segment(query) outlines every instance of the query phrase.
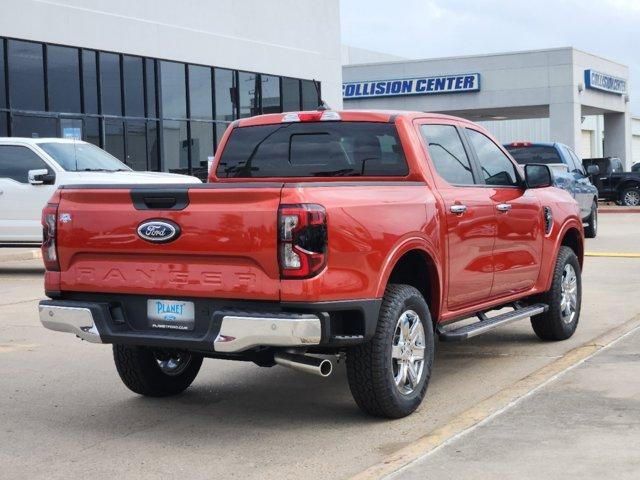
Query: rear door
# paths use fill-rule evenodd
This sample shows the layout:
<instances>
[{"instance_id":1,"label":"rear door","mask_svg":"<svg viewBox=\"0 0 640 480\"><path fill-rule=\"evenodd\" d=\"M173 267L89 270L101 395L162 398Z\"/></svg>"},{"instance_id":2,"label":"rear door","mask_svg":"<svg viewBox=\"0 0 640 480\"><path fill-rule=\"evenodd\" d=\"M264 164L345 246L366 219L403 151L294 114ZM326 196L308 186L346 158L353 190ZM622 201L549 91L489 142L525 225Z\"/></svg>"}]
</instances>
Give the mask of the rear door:
<instances>
[{"instance_id":1,"label":"rear door","mask_svg":"<svg viewBox=\"0 0 640 480\"><path fill-rule=\"evenodd\" d=\"M573 151L564 145L559 146L567 160L567 164L569 165L570 172L573 176L575 180L575 197L580 206L581 213L583 220L591 214L591 207L595 191L595 187L591 183L581 162Z\"/></svg>"},{"instance_id":2,"label":"rear door","mask_svg":"<svg viewBox=\"0 0 640 480\"><path fill-rule=\"evenodd\" d=\"M26 146L20 145L0 145L0 242L32 242L37 243L42 241L41 211L55 190L55 186L42 184L36 185L30 184L28 178L28 170L46 169L49 173L53 173L52 169L32 150Z\"/></svg>"},{"instance_id":3,"label":"rear door","mask_svg":"<svg viewBox=\"0 0 640 480\"><path fill-rule=\"evenodd\" d=\"M448 309L454 311L470 305L486 301L490 295L493 278L493 246L497 227L491 191L479 183L478 173L473 169L469 154L461 136L460 129L454 125L439 121L435 123L425 121L419 125L421 135L426 145L437 182L437 190L443 201L445 210L447 255L448 263L446 300Z\"/></svg>"},{"instance_id":4,"label":"rear door","mask_svg":"<svg viewBox=\"0 0 640 480\"><path fill-rule=\"evenodd\" d=\"M532 192L525 189L520 174L514 164L496 143L482 132L471 128L466 128L465 133L471 146L487 192L491 199L496 218L497 229L493 252L494 276L491 297L503 297L530 289L536 283L542 259L543 217L540 204L537 198Z\"/></svg>"},{"instance_id":5,"label":"rear door","mask_svg":"<svg viewBox=\"0 0 640 480\"><path fill-rule=\"evenodd\" d=\"M66 218L58 226L58 251L61 267L61 289L65 291L114 292L152 295L166 298L181 297L205 297L235 299L278 300L280 287L277 247L277 216L282 184L253 182L219 185L140 186L132 188L113 186L90 186L62 189L58 218ZM146 223L159 221L171 224L178 232L171 242L159 243L143 239L138 230Z\"/></svg>"}]
</instances>

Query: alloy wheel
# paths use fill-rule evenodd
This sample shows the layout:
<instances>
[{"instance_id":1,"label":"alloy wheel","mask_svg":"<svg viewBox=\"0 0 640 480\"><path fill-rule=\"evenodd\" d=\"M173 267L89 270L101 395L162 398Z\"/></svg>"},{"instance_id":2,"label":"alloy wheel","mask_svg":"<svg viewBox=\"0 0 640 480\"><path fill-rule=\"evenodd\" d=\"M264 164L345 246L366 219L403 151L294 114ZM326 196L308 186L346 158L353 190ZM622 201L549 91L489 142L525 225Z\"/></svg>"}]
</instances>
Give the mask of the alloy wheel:
<instances>
[{"instance_id":1,"label":"alloy wheel","mask_svg":"<svg viewBox=\"0 0 640 480\"><path fill-rule=\"evenodd\" d=\"M420 383L422 379L424 368L425 342L425 334L423 324L418 314L412 310L407 310L400 315L396 325L392 346L392 365L395 384L400 393L404 395L408 395L414 392Z\"/></svg>"},{"instance_id":2,"label":"alloy wheel","mask_svg":"<svg viewBox=\"0 0 640 480\"><path fill-rule=\"evenodd\" d=\"M560 306L562 321L567 324L571 323L575 317L577 309L578 295L577 275L572 265L566 264L564 268L561 284L561 301Z\"/></svg>"}]
</instances>

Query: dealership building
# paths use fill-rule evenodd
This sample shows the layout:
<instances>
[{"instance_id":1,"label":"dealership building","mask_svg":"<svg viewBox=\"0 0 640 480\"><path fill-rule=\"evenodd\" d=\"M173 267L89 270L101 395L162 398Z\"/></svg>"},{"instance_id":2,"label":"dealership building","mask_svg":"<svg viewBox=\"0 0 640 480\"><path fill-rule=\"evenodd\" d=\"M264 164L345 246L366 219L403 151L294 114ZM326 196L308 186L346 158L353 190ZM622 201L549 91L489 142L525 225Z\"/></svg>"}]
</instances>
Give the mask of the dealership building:
<instances>
[{"instance_id":1,"label":"dealership building","mask_svg":"<svg viewBox=\"0 0 640 480\"><path fill-rule=\"evenodd\" d=\"M0 136L53 137L80 138L102 147L135 169L158 170L203 174L227 125L235 119L263 113L317 108L320 90L325 101L335 108L342 107L339 8L339 0L281 0L277 2L218 0L214 3L203 0L180 2L164 0L112 0L105 2L94 0L4 0L0 17Z\"/></svg>"},{"instance_id":2,"label":"dealership building","mask_svg":"<svg viewBox=\"0 0 640 480\"><path fill-rule=\"evenodd\" d=\"M343 47L343 97L345 108L418 110L451 114L482 123L502 142L521 140L561 142L571 147L583 157L618 156L630 167L633 162L640 162L640 119L632 118L629 110L628 69L625 65L569 47L530 51L419 60L408 60L350 47Z\"/></svg>"}]
</instances>

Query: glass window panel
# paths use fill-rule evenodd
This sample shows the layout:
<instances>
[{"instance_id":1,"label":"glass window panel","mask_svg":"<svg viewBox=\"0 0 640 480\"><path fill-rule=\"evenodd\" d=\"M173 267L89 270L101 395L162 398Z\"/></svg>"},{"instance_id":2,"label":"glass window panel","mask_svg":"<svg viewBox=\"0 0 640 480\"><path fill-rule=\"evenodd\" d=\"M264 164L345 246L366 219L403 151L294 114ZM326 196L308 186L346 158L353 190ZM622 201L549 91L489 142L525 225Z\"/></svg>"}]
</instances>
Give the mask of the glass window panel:
<instances>
[{"instance_id":1,"label":"glass window panel","mask_svg":"<svg viewBox=\"0 0 640 480\"><path fill-rule=\"evenodd\" d=\"M262 113L277 113L281 112L280 99L280 78L276 76L265 75L261 75L261 99Z\"/></svg>"},{"instance_id":2,"label":"glass window panel","mask_svg":"<svg viewBox=\"0 0 640 480\"><path fill-rule=\"evenodd\" d=\"M17 137L29 137L33 138L54 137L58 137L58 122L56 118L52 117L43 117L23 115L18 115L14 114L12 117L12 136Z\"/></svg>"},{"instance_id":3,"label":"glass window panel","mask_svg":"<svg viewBox=\"0 0 640 480\"><path fill-rule=\"evenodd\" d=\"M125 115L130 116L141 117L145 117L144 105L145 99L144 95L143 68L142 58L130 56L123 56L123 63L125 103Z\"/></svg>"},{"instance_id":4,"label":"glass window panel","mask_svg":"<svg viewBox=\"0 0 640 480\"><path fill-rule=\"evenodd\" d=\"M236 94L235 75L232 70L218 69L214 69L215 81L215 96L216 120L231 121L236 118Z\"/></svg>"},{"instance_id":5,"label":"glass window panel","mask_svg":"<svg viewBox=\"0 0 640 480\"><path fill-rule=\"evenodd\" d=\"M4 39L0 39L0 108L6 108L6 94L5 73L4 48Z\"/></svg>"},{"instance_id":6,"label":"glass window panel","mask_svg":"<svg viewBox=\"0 0 640 480\"><path fill-rule=\"evenodd\" d=\"M486 184L497 186L516 186L519 182L518 176L514 165L495 143L482 133L471 129L466 129L470 142L476 153L481 170Z\"/></svg>"},{"instance_id":7,"label":"glass window panel","mask_svg":"<svg viewBox=\"0 0 640 480\"><path fill-rule=\"evenodd\" d=\"M189 91L190 113L190 118L212 119L212 96L211 73L211 68L199 66L189 65Z\"/></svg>"},{"instance_id":8,"label":"glass window panel","mask_svg":"<svg viewBox=\"0 0 640 480\"><path fill-rule=\"evenodd\" d=\"M128 121L126 124L127 135L126 140L126 164L135 170L146 171L147 169L147 151L146 128L146 122L142 121Z\"/></svg>"},{"instance_id":9,"label":"glass window panel","mask_svg":"<svg viewBox=\"0 0 640 480\"><path fill-rule=\"evenodd\" d=\"M248 117L260 114L257 102L258 78L259 78L257 74L244 72L239 72L238 81L240 112L240 118Z\"/></svg>"},{"instance_id":10,"label":"glass window panel","mask_svg":"<svg viewBox=\"0 0 640 480\"><path fill-rule=\"evenodd\" d=\"M306 80L302 80L302 110L316 110L319 104L318 93L315 86L313 81Z\"/></svg>"},{"instance_id":11,"label":"glass window panel","mask_svg":"<svg viewBox=\"0 0 640 480\"><path fill-rule=\"evenodd\" d=\"M0 112L0 137L3 137L8 136L8 114L4 112Z\"/></svg>"},{"instance_id":12,"label":"glass window panel","mask_svg":"<svg viewBox=\"0 0 640 480\"><path fill-rule=\"evenodd\" d=\"M462 141L455 127L450 125L421 125L420 131L424 140L427 145L430 159L438 174L447 182L454 185L469 185L474 184L474 180L471 165L463 146Z\"/></svg>"},{"instance_id":13,"label":"glass window panel","mask_svg":"<svg viewBox=\"0 0 640 480\"><path fill-rule=\"evenodd\" d=\"M84 130L83 120L78 118L61 118L59 122L60 126L60 137L69 139L82 140L83 136L83 128Z\"/></svg>"},{"instance_id":14,"label":"glass window panel","mask_svg":"<svg viewBox=\"0 0 640 480\"><path fill-rule=\"evenodd\" d=\"M98 101L97 78L96 52L91 50L82 50L82 65L83 87L84 109L84 113L98 114Z\"/></svg>"},{"instance_id":15,"label":"glass window panel","mask_svg":"<svg viewBox=\"0 0 640 480\"><path fill-rule=\"evenodd\" d=\"M147 121L147 140L148 162L148 169L151 171L159 171L160 169L159 155L158 126L158 121Z\"/></svg>"},{"instance_id":16,"label":"glass window panel","mask_svg":"<svg viewBox=\"0 0 640 480\"><path fill-rule=\"evenodd\" d=\"M147 117L157 117L156 96L156 62L152 59L145 59L146 90L146 99Z\"/></svg>"},{"instance_id":17,"label":"glass window panel","mask_svg":"<svg viewBox=\"0 0 640 480\"><path fill-rule=\"evenodd\" d=\"M300 81L297 79L282 77L282 98L283 110L284 112L293 111L297 111L301 109L300 100Z\"/></svg>"},{"instance_id":18,"label":"glass window panel","mask_svg":"<svg viewBox=\"0 0 640 480\"><path fill-rule=\"evenodd\" d=\"M79 113L81 110L79 60L79 56L78 49L74 48L49 45L47 47L47 75L49 102L49 110L56 112L68 112Z\"/></svg>"},{"instance_id":19,"label":"glass window panel","mask_svg":"<svg viewBox=\"0 0 640 480\"><path fill-rule=\"evenodd\" d=\"M49 173L53 173L46 163L34 152L29 148L21 146L0 145L0 178L9 178L21 183L28 183L28 171L38 169L46 169Z\"/></svg>"},{"instance_id":20,"label":"glass window panel","mask_svg":"<svg viewBox=\"0 0 640 480\"><path fill-rule=\"evenodd\" d=\"M28 110L45 110L43 51L43 44L14 40L8 40L8 59L10 99L12 108Z\"/></svg>"},{"instance_id":21,"label":"glass window panel","mask_svg":"<svg viewBox=\"0 0 640 480\"><path fill-rule=\"evenodd\" d=\"M222 138L230 123L222 122L216 122L215 126L216 138L216 149L218 145L219 145Z\"/></svg>"},{"instance_id":22,"label":"glass window panel","mask_svg":"<svg viewBox=\"0 0 640 480\"><path fill-rule=\"evenodd\" d=\"M124 162L125 160L124 137L124 124L123 120L117 119L105 119L104 123L105 133L105 142L104 149L112 155Z\"/></svg>"},{"instance_id":23,"label":"glass window panel","mask_svg":"<svg viewBox=\"0 0 640 480\"><path fill-rule=\"evenodd\" d=\"M110 53L100 52L99 55L101 86L102 110L102 114L122 116L120 72L120 66L119 55Z\"/></svg>"},{"instance_id":24,"label":"glass window panel","mask_svg":"<svg viewBox=\"0 0 640 480\"><path fill-rule=\"evenodd\" d=\"M163 121L163 146L164 170L177 173L188 173L189 168L188 159L187 121Z\"/></svg>"},{"instance_id":25,"label":"glass window panel","mask_svg":"<svg viewBox=\"0 0 640 480\"><path fill-rule=\"evenodd\" d=\"M161 74L162 102L162 113L164 118L186 118L186 97L185 74L185 66L181 63L164 61L160 62Z\"/></svg>"},{"instance_id":26,"label":"glass window panel","mask_svg":"<svg viewBox=\"0 0 640 480\"><path fill-rule=\"evenodd\" d=\"M100 146L100 138L99 119L94 117L86 117L85 120L84 136L84 140L97 146Z\"/></svg>"},{"instance_id":27,"label":"glass window panel","mask_svg":"<svg viewBox=\"0 0 640 480\"><path fill-rule=\"evenodd\" d=\"M191 122L191 155L193 170L193 174L202 180L206 179L208 171L208 163L209 157L213 157L213 144L214 124L206 122Z\"/></svg>"}]
</instances>

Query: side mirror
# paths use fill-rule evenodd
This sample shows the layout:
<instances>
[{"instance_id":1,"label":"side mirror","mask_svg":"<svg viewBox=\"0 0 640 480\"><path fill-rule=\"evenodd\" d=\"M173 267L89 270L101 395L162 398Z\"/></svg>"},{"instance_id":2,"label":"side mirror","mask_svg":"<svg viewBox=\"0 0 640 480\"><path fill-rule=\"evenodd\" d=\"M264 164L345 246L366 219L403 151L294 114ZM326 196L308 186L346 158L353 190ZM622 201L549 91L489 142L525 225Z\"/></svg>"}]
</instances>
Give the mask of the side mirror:
<instances>
[{"instance_id":1,"label":"side mirror","mask_svg":"<svg viewBox=\"0 0 640 480\"><path fill-rule=\"evenodd\" d=\"M49 184L53 184L55 180L55 175L49 173L48 169L35 169L28 171L28 182L33 185Z\"/></svg>"},{"instance_id":2,"label":"side mirror","mask_svg":"<svg viewBox=\"0 0 640 480\"><path fill-rule=\"evenodd\" d=\"M598 175L600 172L599 166L594 164L590 164L592 165L588 165L586 169L588 175Z\"/></svg>"},{"instance_id":3,"label":"side mirror","mask_svg":"<svg viewBox=\"0 0 640 480\"><path fill-rule=\"evenodd\" d=\"M550 168L544 164L525 164L525 180L527 188L540 188L552 186L552 177Z\"/></svg>"}]
</instances>

